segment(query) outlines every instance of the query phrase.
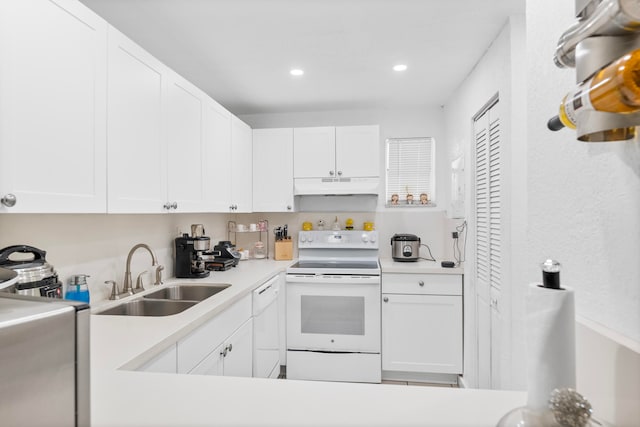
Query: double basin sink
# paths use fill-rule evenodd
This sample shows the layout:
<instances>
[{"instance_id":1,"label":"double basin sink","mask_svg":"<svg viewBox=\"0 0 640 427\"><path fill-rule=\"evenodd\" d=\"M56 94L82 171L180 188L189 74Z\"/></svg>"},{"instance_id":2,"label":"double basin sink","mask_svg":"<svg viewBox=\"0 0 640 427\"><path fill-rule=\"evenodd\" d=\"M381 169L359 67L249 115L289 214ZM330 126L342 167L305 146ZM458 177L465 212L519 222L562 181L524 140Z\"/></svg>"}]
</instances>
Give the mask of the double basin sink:
<instances>
[{"instance_id":1,"label":"double basin sink","mask_svg":"<svg viewBox=\"0 0 640 427\"><path fill-rule=\"evenodd\" d=\"M230 284L176 284L167 286L133 300L122 303L106 310L102 311L96 314L103 315L140 316L167 316L177 314L199 303L231 286Z\"/></svg>"}]
</instances>

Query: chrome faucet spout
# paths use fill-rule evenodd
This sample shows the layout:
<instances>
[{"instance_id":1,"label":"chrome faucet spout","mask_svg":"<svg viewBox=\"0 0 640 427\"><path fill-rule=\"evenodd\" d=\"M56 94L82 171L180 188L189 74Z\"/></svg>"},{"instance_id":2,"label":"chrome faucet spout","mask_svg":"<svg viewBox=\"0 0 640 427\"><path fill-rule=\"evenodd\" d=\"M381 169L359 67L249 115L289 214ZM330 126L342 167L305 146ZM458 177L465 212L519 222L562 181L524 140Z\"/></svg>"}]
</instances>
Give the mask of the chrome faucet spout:
<instances>
[{"instance_id":1,"label":"chrome faucet spout","mask_svg":"<svg viewBox=\"0 0 640 427\"><path fill-rule=\"evenodd\" d=\"M152 266L158 265L157 257L153 251L148 245L143 243L139 243L132 248L129 252L127 258L125 275L122 293L131 295L134 293L132 285L132 279L130 266L132 257L134 253L137 249L142 248L146 249L150 253L152 260Z\"/></svg>"}]
</instances>

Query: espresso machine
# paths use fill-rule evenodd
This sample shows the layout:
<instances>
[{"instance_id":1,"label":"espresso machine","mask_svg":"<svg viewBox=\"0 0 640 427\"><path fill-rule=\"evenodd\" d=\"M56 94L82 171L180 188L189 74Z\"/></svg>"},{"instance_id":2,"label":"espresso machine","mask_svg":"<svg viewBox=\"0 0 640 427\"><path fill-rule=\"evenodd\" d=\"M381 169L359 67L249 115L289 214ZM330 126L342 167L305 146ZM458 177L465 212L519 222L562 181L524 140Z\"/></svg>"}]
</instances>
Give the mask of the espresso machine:
<instances>
[{"instance_id":1,"label":"espresso machine","mask_svg":"<svg viewBox=\"0 0 640 427\"><path fill-rule=\"evenodd\" d=\"M207 277L211 274L206 268L205 261L203 257L205 252L209 251L210 245L210 238L204 235L205 232L202 224L193 224L191 227L191 236L186 233L175 239L175 276L178 278L203 278Z\"/></svg>"}]
</instances>

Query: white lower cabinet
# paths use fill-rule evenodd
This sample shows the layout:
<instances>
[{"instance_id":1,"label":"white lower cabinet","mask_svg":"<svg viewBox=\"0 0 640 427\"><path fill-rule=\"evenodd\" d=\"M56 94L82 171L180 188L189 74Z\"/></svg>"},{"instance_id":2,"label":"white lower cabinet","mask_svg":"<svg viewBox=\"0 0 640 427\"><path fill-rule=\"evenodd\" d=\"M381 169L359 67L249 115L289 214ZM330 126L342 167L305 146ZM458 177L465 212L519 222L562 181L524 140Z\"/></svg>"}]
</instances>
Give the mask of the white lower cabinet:
<instances>
[{"instance_id":1,"label":"white lower cabinet","mask_svg":"<svg viewBox=\"0 0 640 427\"><path fill-rule=\"evenodd\" d=\"M422 374L461 374L463 367L463 328L462 275L420 274L382 274L382 359L383 379L421 380L426 378Z\"/></svg>"},{"instance_id":2,"label":"white lower cabinet","mask_svg":"<svg viewBox=\"0 0 640 427\"><path fill-rule=\"evenodd\" d=\"M177 347L175 343L168 348L137 369L138 371L149 372L171 373L175 374L177 370Z\"/></svg>"},{"instance_id":3,"label":"white lower cabinet","mask_svg":"<svg viewBox=\"0 0 640 427\"><path fill-rule=\"evenodd\" d=\"M177 373L240 376L252 376L252 304L251 293L192 332L177 343Z\"/></svg>"},{"instance_id":4,"label":"white lower cabinet","mask_svg":"<svg viewBox=\"0 0 640 427\"><path fill-rule=\"evenodd\" d=\"M205 359L189 372L189 374L202 375L212 375L246 377L252 377L252 320L249 319L231 336L220 345L213 350Z\"/></svg>"}]
</instances>

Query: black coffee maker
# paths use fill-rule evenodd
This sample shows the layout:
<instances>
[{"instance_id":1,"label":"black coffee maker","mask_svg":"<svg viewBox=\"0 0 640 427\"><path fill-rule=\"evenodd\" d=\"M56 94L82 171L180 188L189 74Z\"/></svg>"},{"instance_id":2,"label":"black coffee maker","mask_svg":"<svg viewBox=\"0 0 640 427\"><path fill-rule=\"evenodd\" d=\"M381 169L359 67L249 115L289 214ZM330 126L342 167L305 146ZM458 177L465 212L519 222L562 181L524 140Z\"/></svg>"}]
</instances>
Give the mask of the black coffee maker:
<instances>
[{"instance_id":1,"label":"black coffee maker","mask_svg":"<svg viewBox=\"0 0 640 427\"><path fill-rule=\"evenodd\" d=\"M203 278L207 277L211 274L206 268L203 256L204 252L208 251L210 247L210 238L204 235L204 228L202 224L195 224L191 226L191 237L186 233L175 239L175 276L178 278Z\"/></svg>"}]
</instances>

